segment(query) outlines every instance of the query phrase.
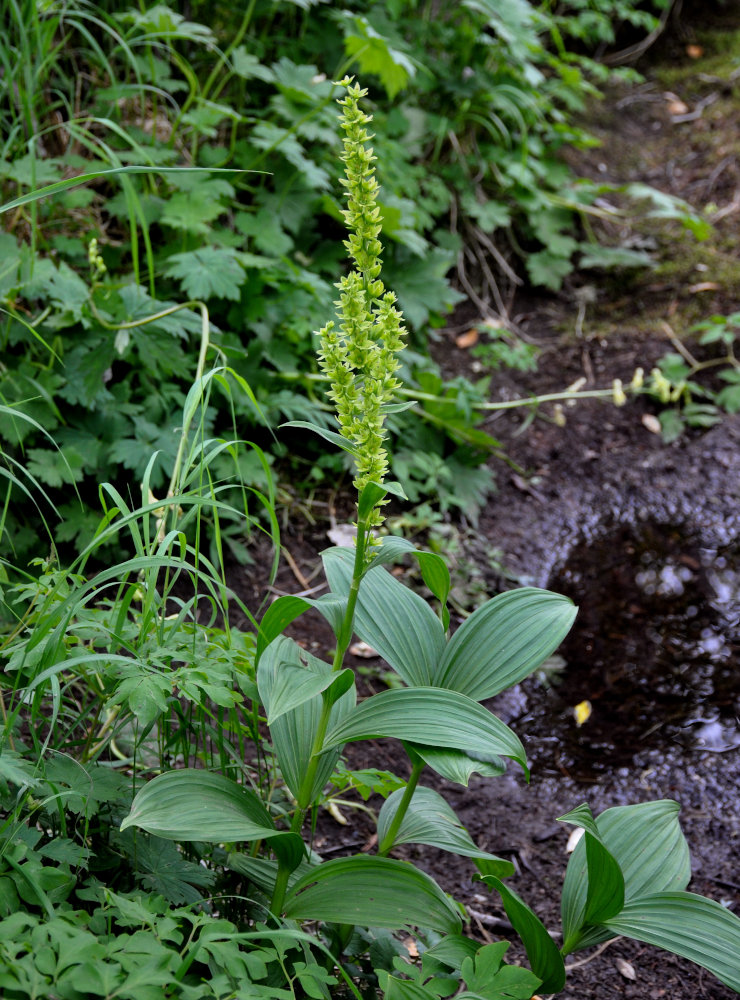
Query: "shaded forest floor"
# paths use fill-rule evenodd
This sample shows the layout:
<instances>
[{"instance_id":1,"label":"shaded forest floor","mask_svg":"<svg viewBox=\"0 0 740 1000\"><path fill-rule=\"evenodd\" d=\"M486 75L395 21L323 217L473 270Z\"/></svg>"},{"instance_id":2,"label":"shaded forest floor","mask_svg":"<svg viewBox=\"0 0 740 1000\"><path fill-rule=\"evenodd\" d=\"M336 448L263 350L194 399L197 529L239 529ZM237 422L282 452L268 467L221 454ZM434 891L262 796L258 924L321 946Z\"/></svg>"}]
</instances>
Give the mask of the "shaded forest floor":
<instances>
[{"instance_id":1,"label":"shaded forest floor","mask_svg":"<svg viewBox=\"0 0 740 1000\"><path fill-rule=\"evenodd\" d=\"M498 414L485 428L499 440L516 469L492 459L498 489L475 526L459 522L444 529L455 574L455 598L463 611L501 589L525 582L568 593L582 608L575 629L551 667L490 705L522 737L534 768L529 787L511 774L495 781L473 780L469 788L438 784L480 846L513 859L519 872L511 883L553 930L559 926L559 903L569 831L554 819L585 800L596 813L609 806L658 798L678 799L695 870L690 888L740 911L740 666L740 416L730 416L708 431L689 430L669 445L654 431L659 404L641 396L618 408L606 400L585 400L564 409L564 427L546 405L526 427L522 410ZM610 92L586 125L603 143L578 160L580 173L618 183L641 181L684 199L714 222L713 236L699 244L675 222L645 220L610 235L652 246L660 265L651 272L580 275L558 298L519 295L511 315L522 335L540 349L536 372L498 371L492 377L491 398L497 400L558 391L583 378L585 389L630 381L636 368L650 369L697 321L736 310L740 294L740 128L740 53L738 16L705 34L676 30L642 68L646 82ZM572 1000L729 998L733 993L689 963L635 942L616 940L599 956L577 955L563 996ZM486 940L508 934L502 907L472 883L472 863L427 849L407 848L407 853L469 907L471 932ZM302 580L314 581L319 551L327 545L327 511L321 508L314 523L287 526L284 544L290 555L275 586L294 593ZM461 308L434 348L446 376L478 374L461 334L481 321L469 306ZM374 829L365 813L345 810L346 826L322 816L315 847L331 852L356 851L370 842ZM351 767L403 768L405 756L388 742L350 747ZM314 652L331 646L329 631L306 615L295 634ZM358 658L367 692L384 687L382 663ZM248 575L234 586L254 606L262 585ZM591 717L578 728L572 708L588 699Z\"/></svg>"}]
</instances>

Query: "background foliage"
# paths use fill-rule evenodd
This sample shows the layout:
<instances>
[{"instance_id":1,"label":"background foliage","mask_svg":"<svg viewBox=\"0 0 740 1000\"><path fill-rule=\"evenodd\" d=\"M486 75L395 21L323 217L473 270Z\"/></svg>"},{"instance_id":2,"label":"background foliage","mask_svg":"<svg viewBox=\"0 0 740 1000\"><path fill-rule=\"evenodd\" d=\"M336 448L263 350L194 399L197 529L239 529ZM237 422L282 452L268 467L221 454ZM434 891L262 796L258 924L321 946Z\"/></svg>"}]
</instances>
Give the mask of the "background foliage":
<instances>
[{"instance_id":1,"label":"background foliage","mask_svg":"<svg viewBox=\"0 0 740 1000\"><path fill-rule=\"evenodd\" d=\"M418 496L450 457L459 471L460 495L441 484L442 501L475 513L476 502L492 485L490 473L476 469L481 451L496 444L473 426L483 386L443 387L425 351L429 333L464 292L501 310L520 277L556 289L585 251L593 263L609 262L580 226L599 189L574 177L558 151L591 141L572 119L609 73L585 52L610 42L625 25L648 31L656 18L630 2L547 4L469 0L441 8L421 0L328 4L306 0L251 0L238 13L226 3L191 2L186 17L176 4L50 3L13 0L0 13L0 124L0 199L5 203L38 187L115 167L139 165L147 172L98 176L37 202L17 205L2 216L0 287L2 345L0 439L7 469L17 461L47 493L63 521L55 531L57 544L89 540L94 529L98 482L140 481L152 451L159 452L149 480L155 493L165 486L174 464L179 414L193 374L199 324L196 306L166 315L171 305L202 300L210 310L212 355L249 382L256 396L227 397L216 387L203 420L206 434L223 435L234 425L268 448L268 462L291 453L292 479L312 484L337 471L337 460L285 434L279 447L264 430L287 418L327 422L321 384L305 379L315 370L313 332L330 315L342 256L338 136L331 81L350 69L371 86L382 189L385 273L417 338L407 357L406 382L444 398L427 404L394 420L394 430L405 437L395 472ZM2 548L21 556L35 545L39 515L31 506L6 512ZM265 485L262 465L242 454L240 472L247 484ZM247 557L234 534L234 554ZM36 424L54 436L55 448Z\"/></svg>"}]
</instances>

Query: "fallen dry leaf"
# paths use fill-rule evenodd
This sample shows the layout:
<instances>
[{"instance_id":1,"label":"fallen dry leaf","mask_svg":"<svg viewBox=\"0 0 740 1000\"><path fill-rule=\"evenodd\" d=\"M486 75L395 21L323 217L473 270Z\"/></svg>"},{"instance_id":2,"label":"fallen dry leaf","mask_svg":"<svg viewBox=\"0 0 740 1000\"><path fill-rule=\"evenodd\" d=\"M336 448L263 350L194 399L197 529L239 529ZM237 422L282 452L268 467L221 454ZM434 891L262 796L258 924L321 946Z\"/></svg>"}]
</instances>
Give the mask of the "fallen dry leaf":
<instances>
[{"instance_id":1,"label":"fallen dry leaf","mask_svg":"<svg viewBox=\"0 0 740 1000\"><path fill-rule=\"evenodd\" d=\"M704 49L701 45L693 44L689 44L686 48L686 52L689 57L693 59L698 59L702 57L704 53Z\"/></svg>"},{"instance_id":2,"label":"fallen dry leaf","mask_svg":"<svg viewBox=\"0 0 740 1000\"><path fill-rule=\"evenodd\" d=\"M327 536L333 544L342 547L352 547L356 538L357 530L355 524L338 524L327 531Z\"/></svg>"},{"instance_id":3,"label":"fallen dry leaf","mask_svg":"<svg viewBox=\"0 0 740 1000\"><path fill-rule=\"evenodd\" d=\"M479 336L479 330L476 328L471 328L466 332L458 336L455 342L458 348L465 349L472 347L478 342Z\"/></svg>"},{"instance_id":4,"label":"fallen dry leaf","mask_svg":"<svg viewBox=\"0 0 740 1000\"><path fill-rule=\"evenodd\" d=\"M615 960L615 964L618 970L623 977L629 980L635 981L637 978L636 972L633 965L629 962L621 958L617 957Z\"/></svg>"},{"instance_id":5,"label":"fallen dry leaf","mask_svg":"<svg viewBox=\"0 0 740 1000\"><path fill-rule=\"evenodd\" d=\"M706 291L715 291L719 290L721 286L717 282L706 281L708 282L703 282L690 286L688 290L691 293L696 293Z\"/></svg>"},{"instance_id":6,"label":"fallen dry leaf","mask_svg":"<svg viewBox=\"0 0 740 1000\"><path fill-rule=\"evenodd\" d=\"M411 938L408 938L403 941L404 946L408 953L411 958L418 958L419 954L418 947L415 941Z\"/></svg>"},{"instance_id":7,"label":"fallen dry leaf","mask_svg":"<svg viewBox=\"0 0 740 1000\"><path fill-rule=\"evenodd\" d=\"M651 414L644 414L641 419L643 426L650 432L654 434L661 434L662 430L660 422L658 418Z\"/></svg>"},{"instance_id":8,"label":"fallen dry leaf","mask_svg":"<svg viewBox=\"0 0 740 1000\"><path fill-rule=\"evenodd\" d=\"M582 827L578 827L572 831L569 837L566 847L566 853L572 853L577 845L584 835L585 831Z\"/></svg>"},{"instance_id":9,"label":"fallen dry leaf","mask_svg":"<svg viewBox=\"0 0 740 1000\"><path fill-rule=\"evenodd\" d=\"M577 727L580 728L590 717L592 713L592 706L589 700L584 700L573 707L573 713Z\"/></svg>"},{"instance_id":10,"label":"fallen dry leaf","mask_svg":"<svg viewBox=\"0 0 740 1000\"><path fill-rule=\"evenodd\" d=\"M671 115L682 115L688 113L689 109L687 105L682 100L673 100L668 105L668 110Z\"/></svg>"},{"instance_id":11,"label":"fallen dry leaf","mask_svg":"<svg viewBox=\"0 0 740 1000\"><path fill-rule=\"evenodd\" d=\"M380 654L367 643L360 641L353 644L349 647L350 654L361 658L377 658Z\"/></svg>"}]
</instances>

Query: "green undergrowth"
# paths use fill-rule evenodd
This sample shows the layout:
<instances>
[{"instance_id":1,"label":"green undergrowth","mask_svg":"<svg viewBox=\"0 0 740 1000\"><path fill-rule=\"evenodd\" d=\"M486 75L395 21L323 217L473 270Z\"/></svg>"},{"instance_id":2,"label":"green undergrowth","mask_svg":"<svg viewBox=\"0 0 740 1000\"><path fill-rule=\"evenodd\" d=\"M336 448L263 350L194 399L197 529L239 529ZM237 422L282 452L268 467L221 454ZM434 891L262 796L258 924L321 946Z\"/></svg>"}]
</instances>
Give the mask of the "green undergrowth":
<instances>
[{"instance_id":1,"label":"green undergrowth","mask_svg":"<svg viewBox=\"0 0 740 1000\"><path fill-rule=\"evenodd\" d=\"M516 734L486 707L490 699L538 670L568 633L578 609L564 596L526 586L485 598L475 586L475 611L451 630L457 601L446 559L397 535L382 534L388 499L405 500L403 487L392 478L389 425L409 409L399 356L407 333L397 298L381 276L379 192L363 90L348 77L339 86L349 265L338 281L339 309L320 326L317 361L331 388L332 412L302 413L281 432L305 431L349 457L357 493L355 544L322 552L325 580L295 595L266 592L259 609L246 607L228 586L227 557L234 530L266 533L272 555L267 577L274 582L280 548L278 493L267 453L238 432L241 406L260 412L260 400L198 299L171 306L144 294L136 281L116 289L95 241L87 245L88 284L76 323L83 332L113 334L119 345L168 360L184 326L199 345L188 385L169 397L171 461L166 473L143 442L125 486L101 480L93 536L67 565L55 558L53 526L36 543L53 553L5 574L0 591L4 616L0 637L0 991L6 1000L168 1000L378 1000L520 1000L563 991L569 955L621 935L682 955L740 993L740 920L720 903L686 891L692 869L675 802L666 800L610 809L595 818L585 803L559 819L584 831L564 874L560 945L512 886L515 865L477 845L440 792L425 782L430 771L465 788L473 777L493 781L513 767L529 780L527 752ZM468 859L471 877L493 893L525 946L529 968L506 962L508 942L475 940L465 909L419 867L394 855L408 843ZM377 839L366 851L338 854L315 836L320 811L341 805L367 810L377 826ZM2 526L11 538L23 504L52 505L38 470L8 455ZM346 655L355 637L379 653L393 679L384 690L361 699ZM371 766L353 771L341 757L346 743L395 739L402 757L398 775ZM285 632L303 613L320 614L334 635L327 661ZM56 457L61 446L34 416L5 403L1 415L30 425ZM406 586L389 567L410 556L417 565L428 599ZM439 386L418 395L437 407L456 405L464 387ZM703 335L728 347L735 317L708 326ZM127 294L142 320L108 321ZM227 400L231 433L220 434L215 393ZM58 308L73 306L71 269ZM104 414L87 412L91 440ZM261 488L250 484L249 463L260 470ZM133 365L128 386L132 394L141 388ZM53 436L69 427L62 416Z\"/></svg>"},{"instance_id":2,"label":"green undergrowth","mask_svg":"<svg viewBox=\"0 0 740 1000\"><path fill-rule=\"evenodd\" d=\"M465 293L488 309L503 309L510 289L524 279L555 290L576 266L606 267L645 260L598 244L588 223L603 189L576 177L559 152L593 142L572 118L614 73L586 54L613 41L621 25L650 32L658 12L625 2L608 5L465 2L441 10L420 0L364 4L250 0L237 15L227 4L191 3L186 17L175 4L48 4L11 0L0 13L0 200L4 205L0 276L0 442L8 476L22 464L49 500L5 510L3 547L17 560L33 552L43 518L55 525L55 542L64 559L95 532L98 483L140 481L152 450L159 455L148 476L155 496L167 485L175 459L179 415L195 370L203 304L209 312L209 363L225 366L250 385L253 395L230 394L215 384L204 419L205 432L219 439L237 432L262 447L267 464L310 488L342 478L347 462L321 452L297 432L276 441L269 430L284 421L329 422L324 383L316 380L313 332L333 310L343 250L333 79L351 67L372 85L375 147L383 165L378 210L384 226L384 263L413 336L402 374L409 391L420 389L414 410L394 415L390 428L402 445L395 472L420 496L472 514L494 483L479 463L499 444L478 428L486 384L443 384L427 353L428 335ZM264 489L266 468L248 451L238 457L245 486ZM248 544L236 529L222 536L236 559L248 561ZM29 193L55 184L48 197L29 201ZM226 475L227 458L214 459L214 476ZM459 493L440 472L454 466Z\"/></svg>"}]
</instances>

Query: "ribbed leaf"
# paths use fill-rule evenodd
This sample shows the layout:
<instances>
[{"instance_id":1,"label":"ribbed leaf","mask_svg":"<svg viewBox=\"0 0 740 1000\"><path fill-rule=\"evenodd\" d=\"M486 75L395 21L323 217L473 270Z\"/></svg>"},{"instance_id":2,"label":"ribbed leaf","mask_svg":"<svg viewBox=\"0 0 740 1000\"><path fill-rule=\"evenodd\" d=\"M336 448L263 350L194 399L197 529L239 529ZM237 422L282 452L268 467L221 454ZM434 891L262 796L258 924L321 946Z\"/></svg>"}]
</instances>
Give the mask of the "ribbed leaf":
<instances>
[{"instance_id":1,"label":"ribbed leaf","mask_svg":"<svg viewBox=\"0 0 740 1000\"><path fill-rule=\"evenodd\" d=\"M272 726L278 718L331 688L330 699L333 703L354 684L354 674L349 668L334 674L330 665L315 657L289 640L281 645L291 658L283 661L277 660L277 669L269 671L257 669L257 678L259 695L267 714L268 725Z\"/></svg>"},{"instance_id":2,"label":"ribbed leaf","mask_svg":"<svg viewBox=\"0 0 740 1000\"><path fill-rule=\"evenodd\" d=\"M285 630L288 625L306 611L312 608L319 611L329 623L337 634L347 601L331 594L327 594L315 600L288 595L279 598L272 603L265 613L259 625L255 657L255 662L257 666L266 647Z\"/></svg>"},{"instance_id":3,"label":"ribbed leaf","mask_svg":"<svg viewBox=\"0 0 740 1000\"><path fill-rule=\"evenodd\" d=\"M278 598L269 606L260 623L258 632L255 659L257 665L262 654L267 646L276 638L283 633L284 629L297 618L312 607L312 602L289 594Z\"/></svg>"},{"instance_id":4,"label":"ribbed leaf","mask_svg":"<svg viewBox=\"0 0 740 1000\"><path fill-rule=\"evenodd\" d=\"M129 814L121 825L121 829L136 826L165 839L179 841L234 842L270 839L277 854L292 867L297 866L304 853L302 839L296 834L277 830L270 816L256 795L223 775L196 769L184 769L159 775L146 784L135 797Z\"/></svg>"},{"instance_id":5,"label":"ribbed leaf","mask_svg":"<svg viewBox=\"0 0 740 1000\"><path fill-rule=\"evenodd\" d=\"M654 945L685 958L712 972L720 981L736 992L740 992L740 919L718 903L693 893L674 891L665 891L643 896L627 903L621 913L607 922L606 926L612 934L628 936L642 942Z\"/></svg>"},{"instance_id":6,"label":"ribbed leaf","mask_svg":"<svg viewBox=\"0 0 740 1000\"><path fill-rule=\"evenodd\" d=\"M441 623L431 608L423 599L397 580L381 566L374 566L366 573L361 582L355 618L355 631L359 638L374 648L407 684L414 686L428 685L445 647L445 634ZM326 574L333 592L343 595L349 592L354 556L353 550L334 547L322 553Z\"/></svg>"},{"instance_id":7,"label":"ribbed leaf","mask_svg":"<svg viewBox=\"0 0 740 1000\"><path fill-rule=\"evenodd\" d=\"M603 843L616 860L624 876L625 901L629 902L637 897L666 890L685 888L690 877L689 851L678 822L679 805L671 799L608 809L594 821ZM587 893L587 848L583 839L576 847L568 864L561 902L564 941L570 941L583 925ZM580 933L575 948L583 948L607 939L613 934L599 927ZM588 816L580 807L562 819L588 826Z\"/></svg>"},{"instance_id":8,"label":"ribbed leaf","mask_svg":"<svg viewBox=\"0 0 740 1000\"><path fill-rule=\"evenodd\" d=\"M524 945L532 970L541 981L541 993L556 993L563 989L566 977L564 963L557 946L540 920L524 901L498 878L490 875L483 875L479 879L498 891L501 896L506 913Z\"/></svg>"},{"instance_id":9,"label":"ribbed leaf","mask_svg":"<svg viewBox=\"0 0 740 1000\"><path fill-rule=\"evenodd\" d=\"M254 857L238 852L232 852L227 855L226 867L247 877L265 893L272 894L278 871L278 864L272 859L261 857ZM304 858L288 878L288 887L295 885L299 879L312 870L312 866Z\"/></svg>"},{"instance_id":10,"label":"ribbed leaf","mask_svg":"<svg viewBox=\"0 0 740 1000\"><path fill-rule=\"evenodd\" d=\"M311 757L315 735L318 729L322 710L322 696L317 695L275 719L270 730L274 748L283 778L293 795L297 796ZM281 635L265 649L257 670L257 679L261 697L268 705L284 663L303 669L306 660L311 663L314 672L324 674L332 681L331 666L300 649L294 641ZM322 756L316 772L311 798L318 794L330 777L342 747ZM338 725L355 704L355 690L354 686L333 705L329 724Z\"/></svg>"},{"instance_id":11,"label":"ribbed leaf","mask_svg":"<svg viewBox=\"0 0 740 1000\"><path fill-rule=\"evenodd\" d=\"M431 683L463 693L477 701L485 700L516 684L535 670L560 644L567 634L578 611L568 598L535 588L522 588L495 596L475 611L463 624L448 643Z\"/></svg>"},{"instance_id":12,"label":"ribbed leaf","mask_svg":"<svg viewBox=\"0 0 740 1000\"><path fill-rule=\"evenodd\" d=\"M604 843L599 830L588 805L584 803L559 819L580 826L584 829L587 874L586 895L582 912L575 916L578 922L571 935L566 935L563 947L564 952L568 953L577 944L581 929L590 925L596 925L617 914L623 907L625 898L624 879L618 863Z\"/></svg>"},{"instance_id":13,"label":"ribbed leaf","mask_svg":"<svg viewBox=\"0 0 740 1000\"><path fill-rule=\"evenodd\" d=\"M440 601L442 612L442 623L445 630L449 627L449 611L446 606L451 586L450 574L444 559L437 554L417 549L406 539L394 536L388 536L383 539L381 546L374 553L371 566L377 566L395 562L404 555L411 554L417 558L424 582L434 597Z\"/></svg>"},{"instance_id":14,"label":"ribbed leaf","mask_svg":"<svg viewBox=\"0 0 740 1000\"><path fill-rule=\"evenodd\" d=\"M423 746L451 748L482 755L496 755L515 759L529 775L524 748L517 736L495 716L473 700L456 692L437 688L417 687L384 691L362 702L328 733L324 744L327 748L362 739L393 737Z\"/></svg>"},{"instance_id":15,"label":"ribbed leaf","mask_svg":"<svg viewBox=\"0 0 740 1000\"><path fill-rule=\"evenodd\" d=\"M269 706L267 706L267 721L270 726L283 714L298 707L318 694L330 689L331 700L335 700L347 691L354 684L354 674L349 668L335 675L328 673L321 675L313 672L309 669L285 663L278 673L277 679L271 693Z\"/></svg>"},{"instance_id":16,"label":"ribbed leaf","mask_svg":"<svg viewBox=\"0 0 740 1000\"><path fill-rule=\"evenodd\" d=\"M393 846L405 843L419 843L466 857L484 858L509 868L508 874L514 874L514 865L478 848L459 820L454 811L438 792L426 787L417 787L395 838ZM403 798L405 789L398 789L384 802L378 817L378 841L383 842Z\"/></svg>"},{"instance_id":17,"label":"ribbed leaf","mask_svg":"<svg viewBox=\"0 0 740 1000\"><path fill-rule=\"evenodd\" d=\"M296 883L287 899L284 912L288 918L321 920L344 924L383 927L394 929L411 926L418 926L446 933L460 932L462 922L460 912L431 878L407 863L390 859L361 855L328 862L314 869Z\"/></svg>"},{"instance_id":18,"label":"ribbed leaf","mask_svg":"<svg viewBox=\"0 0 740 1000\"><path fill-rule=\"evenodd\" d=\"M506 772L506 763L502 758L495 755L489 755L485 759L472 756L464 751L445 748L422 746L408 743L408 746L416 752L425 762L429 766L444 778L467 787L472 774L478 774L485 777L498 777Z\"/></svg>"}]
</instances>

